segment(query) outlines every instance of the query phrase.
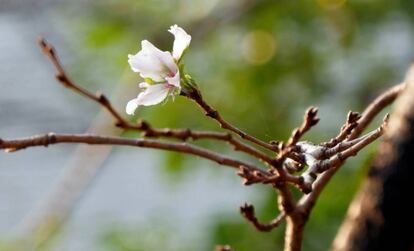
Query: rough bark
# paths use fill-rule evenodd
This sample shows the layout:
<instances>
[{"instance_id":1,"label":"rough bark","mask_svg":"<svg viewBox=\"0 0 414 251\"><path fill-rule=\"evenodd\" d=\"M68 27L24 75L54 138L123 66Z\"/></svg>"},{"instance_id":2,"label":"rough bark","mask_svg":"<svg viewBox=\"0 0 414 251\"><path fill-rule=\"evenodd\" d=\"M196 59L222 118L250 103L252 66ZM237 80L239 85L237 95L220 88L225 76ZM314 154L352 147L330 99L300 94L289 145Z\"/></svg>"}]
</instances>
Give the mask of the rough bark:
<instances>
[{"instance_id":1,"label":"rough bark","mask_svg":"<svg viewBox=\"0 0 414 251\"><path fill-rule=\"evenodd\" d=\"M331 250L338 251L358 250L362 251L381 250L414 250L414 198L414 89L414 72L413 66L407 77L407 88L397 100L392 112L390 121L383 140L380 145L375 159L371 167L367 178L362 187L355 197L348 210L346 218L338 233Z\"/></svg>"}]
</instances>

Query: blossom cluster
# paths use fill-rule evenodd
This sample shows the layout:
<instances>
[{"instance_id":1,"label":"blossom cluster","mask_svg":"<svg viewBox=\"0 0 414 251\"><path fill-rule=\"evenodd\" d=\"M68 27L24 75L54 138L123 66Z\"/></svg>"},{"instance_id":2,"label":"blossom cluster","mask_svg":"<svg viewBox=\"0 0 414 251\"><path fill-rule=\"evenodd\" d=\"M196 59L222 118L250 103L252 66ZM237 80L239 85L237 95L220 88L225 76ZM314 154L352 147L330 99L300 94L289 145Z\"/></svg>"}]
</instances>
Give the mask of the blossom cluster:
<instances>
[{"instance_id":1,"label":"blossom cluster","mask_svg":"<svg viewBox=\"0 0 414 251\"><path fill-rule=\"evenodd\" d=\"M140 76L146 81L139 84L140 89L141 87L145 91L140 92L137 97L131 100L127 103L126 110L127 114L132 115L139 106L149 106L161 103L164 100L169 96L179 94L182 87L180 83L182 76L179 65L182 57L183 56L191 41L191 36L186 33L182 28L176 25L172 25L168 31L174 35L174 40L172 52L160 50L147 40L142 40L141 45L142 49L135 55L128 55L128 62L132 70L140 74Z\"/></svg>"}]
</instances>

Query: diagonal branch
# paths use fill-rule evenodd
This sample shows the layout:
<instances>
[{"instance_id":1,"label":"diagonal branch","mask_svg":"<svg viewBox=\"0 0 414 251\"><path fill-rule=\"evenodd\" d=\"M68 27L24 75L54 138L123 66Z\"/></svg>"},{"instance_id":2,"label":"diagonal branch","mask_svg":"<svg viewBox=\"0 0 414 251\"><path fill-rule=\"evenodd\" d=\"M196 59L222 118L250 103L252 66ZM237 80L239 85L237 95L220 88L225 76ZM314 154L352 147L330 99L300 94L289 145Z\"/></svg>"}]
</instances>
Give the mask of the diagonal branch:
<instances>
[{"instance_id":1,"label":"diagonal branch","mask_svg":"<svg viewBox=\"0 0 414 251\"><path fill-rule=\"evenodd\" d=\"M358 121L361 117L360 113L350 111L347 116L347 119L345 123L341 128L340 132L336 137L327 142L320 144L326 147L331 147L335 146L339 143L344 141L352 132L354 128L358 126Z\"/></svg>"},{"instance_id":2,"label":"diagonal branch","mask_svg":"<svg viewBox=\"0 0 414 251\"><path fill-rule=\"evenodd\" d=\"M50 59L54 66L56 70L56 79L64 86L80 94L85 97L98 103L108 110L108 111L116 120L116 125L123 128L140 129L140 124L134 125L127 121L114 109L112 105L108 99L104 94L100 93L94 94L90 92L82 87L74 83L69 77L66 73L58 58L57 54L53 46L44 39L40 37L38 42L44 54Z\"/></svg>"},{"instance_id":3,"label":"diagonal branch","mask_svg":"<svg viewBox=\"0 0 414 251\"><path fill-rule=\"evenodd\" d=\"M369 105L363 112L361 118L357 121L358 125L356 127L352 132L349 138L353 139L359 136L362 132L375 117L379 113L387 106L393 102L400 93L404 90L406 86L406 82L404 82L390 88L384 92L373 101Z\"/></svg>"},{"instance_id":4,"label":"diagonal branch","mask_svg":"<svg viewBox=\"0 0 414 251\"><path fill-rule=\"evenodd\" d=\"M269 165L273 164L272 163L272 158L250 146L234 138L234 137L231 133L227 133L204 131L195 131L188 129L172 129L166 128L160 129L152 128L147 122L143 122L146 123L144 129L143 136L156 138L161 137L170 137L180 139L184 141L190 139L194 140L205 139L212 139L226 142L232 145L235 150L244 152L256 158L261 160Z\"/></svg>"},{"instance_id":5,"label":"diagonal branch","mask_svg":"<svg viewBox=\"0 0 414 251\"><path fill-rule=\"evenodd\" d=\"M204 111L206 116L210 117L218 122L221 128L228 130L236 134L242 138L264 148L276 152L280 151L276 145L265 142L249 134L234 126L228 122L222 117L220 113L208 104L206 103L198 89L193 88L190 93L182 94L185 96L196 102Z\"/></svg>"}]
</instances>

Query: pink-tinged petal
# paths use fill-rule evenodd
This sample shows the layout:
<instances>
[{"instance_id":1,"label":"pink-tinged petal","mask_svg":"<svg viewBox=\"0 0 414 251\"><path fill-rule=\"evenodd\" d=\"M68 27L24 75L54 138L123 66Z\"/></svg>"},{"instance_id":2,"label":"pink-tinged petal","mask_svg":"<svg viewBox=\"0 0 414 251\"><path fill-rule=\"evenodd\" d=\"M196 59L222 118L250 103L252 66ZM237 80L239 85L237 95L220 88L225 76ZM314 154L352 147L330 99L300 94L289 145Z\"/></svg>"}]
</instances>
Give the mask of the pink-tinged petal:
<instances>
[{"instance_id":1,"label":"pink-tinged petal","mask_svg":"<svg viewBox=\"0 0 414 251\"><path fill-rule=\"evenodd\" d=\"M140 93L137 98L137 101L138 105L148 106L155 105L162 102L168 95L171 89L168 84L156 84L148 87L145 91Z\"/></svg>"},{"instance_id":2,"label":"pink-tinged petal","mask_svg":"<svg viewBox=\"0 0 414 251\"><path fill-rule=\"evenodd\" d=\"M126 112L128 115L132 115L136 112L135 111L138 107L138 103L136 98L131 100L127 103L126 108Z\"/></svg>"},{"instance_id":3,"label":"pink-tinged petal","mask_svg":"<svg viewBox=\"0 0 414 251\"><path fill-rule=\"evenodd\" d=\"M164 76L163 69L158 63L158 62L153 60L152 58L147 55L142 53L142 50L135 55L128 55L129 58L128 61L132 70L141 74L139 75L144 78L151 78L153 81L160 82L164 80Z\"/></svg>"},{"instance_id":4,"label":"pink-tinged petal","mask_svg":"<svg viewBox=\"0 0 414 251\"><path fill-rule=\"evenodd\" d=\"M165 78L168 84L172 85L179 88L181 87L180 84L180 75L179 70L175 75L174 77L169 77Z\"/></svg>"},{"instance_id":5,"label":"pink-tinged petal","mask_svg":"<svg viewBox=\"0 0 414 251\"><path fill-rule=\"evenodd\" d=\"M165 52L160 50L153 45L149 41L145 40L141 42L142 48L137 54L133 55L128 55L129 59L128 61L130 65L132 70L140 73L141 77L146 78L150 78L157 82L163 82L165 77L172 76L178 71L178 67L175 62L170 52Z\"/></svg>"},{"instance_id":6,"label":"pink-tinged petal","mask_svg":"<svg viewBox=\"0 0 414 251\"><path fill-rule=\"evenodd\" d=\"M173 46L173 50L172 54L174 59L178 61L180 60L182 56L184 51L189 47L191 40L191 36L186 33L182 28L177 25L172 25L168 31L173 34L175 38Z\"/></svg>"}]
</instances>

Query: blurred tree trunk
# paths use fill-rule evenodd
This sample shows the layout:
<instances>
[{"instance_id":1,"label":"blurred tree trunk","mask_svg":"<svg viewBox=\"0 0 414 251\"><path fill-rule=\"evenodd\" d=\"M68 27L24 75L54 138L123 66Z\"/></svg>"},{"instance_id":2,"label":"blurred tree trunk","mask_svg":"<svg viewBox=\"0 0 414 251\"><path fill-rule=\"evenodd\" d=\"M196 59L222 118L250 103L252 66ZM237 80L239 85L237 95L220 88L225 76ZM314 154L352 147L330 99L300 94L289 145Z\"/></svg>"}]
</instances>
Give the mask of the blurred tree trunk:
<instances>
[{"instance_id":1,"label":"blurred tree trunk","mask_svg":"<svg viewBox=\"0 0 414 251\"><path fill-rule=\"evenodd\" d=\"M388 127L383 140L379 147L376 158L372 165L367 178L348 209L347 215L335 239L332 247L333 251L391 250L402 251L414 250L414 122L414 71L412 68L407 79L407 87L397 100L393 109Z\"/></svg>"}]
</instances>

